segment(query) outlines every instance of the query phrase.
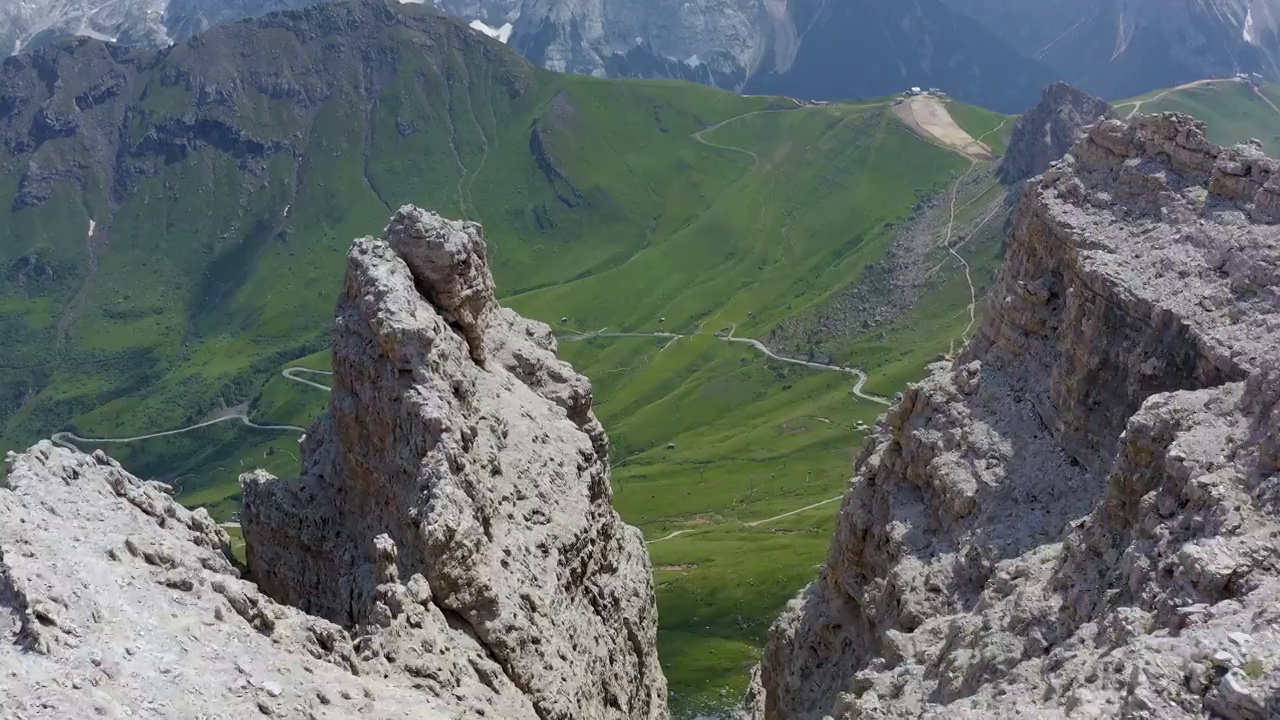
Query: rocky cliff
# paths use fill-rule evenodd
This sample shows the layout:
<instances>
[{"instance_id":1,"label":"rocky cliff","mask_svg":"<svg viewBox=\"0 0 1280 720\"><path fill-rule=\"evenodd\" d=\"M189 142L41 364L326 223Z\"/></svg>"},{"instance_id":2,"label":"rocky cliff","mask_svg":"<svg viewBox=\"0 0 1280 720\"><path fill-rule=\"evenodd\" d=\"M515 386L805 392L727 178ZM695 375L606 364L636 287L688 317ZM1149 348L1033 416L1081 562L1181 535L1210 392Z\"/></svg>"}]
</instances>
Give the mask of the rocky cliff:
<instances>
[{"instance_id":1,"label":"rocky cliff","mask_svg":"<svg viewBox=\"0 0 1280 720\"><path fill-rule=\"evenodd\" d=\"M1089 91L1110 99L1132 97L1154 90L1212 77L1228 77L1240 72L1258 73L1270 80L1280 79L1280 0L1036 0L941 0L945 4L976 19L1027 56L1034 57L1053 67L1057 76Z\"/></svg>"},{"instance_id":2,"label":"rocky cliff","mask_svg":"<svg viewBox=\"0 0 1280 720\"><path fill-rule=\"evenodd\" d=\"M359 239L353 246L333 331L334 384L330 411L311 428L303 443L304 476L279 480L259 471L243 477L244 525L252 583L230 561L228 538L203 511L189 512L172 502L162 485L137 480L100 452L89 457L44 443L10 459L9 487L0 489L0 652L0 700L25 718L123 717L141 706L157 717L410 717L661 720L667 717L665 682L656 659L656 614L649 559L640 532L622 523L612 509L606 436L592 413L590 384L557 358L550 329L497 306L479 225L452 222L408 206L396 213L383 238Z\"/></svg>"},{"instance_id":3,"label":"rocky cliff","mask_svg":"<svg viewBox=\"0 0 1280 720\"><path fill-rule=\"evenodd\" d=\"M145 47L165 47L187 39L213 26L283 10L313 4L318 0L86 0L74 2L66 0L26 0L6 3L0 9L0 47L6 52L18 53L25 49L38 47L69 36L81 36Z\"/></svg>"},{"instance_id":4,"label":"rocky cliff","mask_svg":"<svg viewBox=\"0 0 1280 720\"><path fill-rule=\"evenodd\" d=\"M556 359L551 330L498 307L478 225L444 221L413 207L398 211L383 238L355 242L334 323L332 408L310 430L301 450L305 476L290 481L255 475L244 480L244 529L255 579L275 599L373 635L378 652L440 694L448 693L462 679L509 709L498 715L550 719L666 717L666 690L655 652L656 620L651 572L641 534L621 522L611 507L606 437L592 412L589 382ZM479 649L487 667L480 671L466 654L453 662L432 647Z\"/></svg>"},{"instance_id":5,"label":"rocky cliff","mask_svg":"<svg viewBox=\"0 0 1280 720\"><path fill-rule=\"evenodd\" d=\"M1055 79L1055 74L1037 59L1018 53L1000 36L937 0L848 0L834 3L826 0L790 0L768 3L777 10L759 62L743 88L745 92L825 100L880 97L900 93L913 86L940 88L968 103L1008 113L1018 113L1035 102L1042 88ZM857 68L857 72L832 72L832 68Z\"/></svg>"},{"instance_id":6,"label":"rocky cliff","mask_svg":"<svg viewBox=\"0 0 1280 720\"><path fill-rule=\"evenodd\" d=\"M1111 107L1104 101L1074 88L1067 84L1059 82L1048 87L1039 103L1020 117L1015 123L1008 147L1000 166L1000 177L1007 183L1016 183L1041 173L1054 162L1063 157L1084 134L1087 128L1109 112Z\"/></svg>"},{"instance_id":7,"label":"rocky cliff","mask_svg":"<svg viewBox=\"0 0 1280 720\"><path fill-rule=\"evenodd\" d=\"M1220 149L1205 141L1203 126L1185 116L1169 114L1096 124L1064 160L1025 186L1001 276L981 331L960 358L938 365L884 417L862 451L821 577L792 602L771 633L750 702L755 718L1228 718L1254 720L1280 716L1280 505L1280 368L1280 164L1250 146Z\"/></svg>"},{"instance_id":8,"label":"rocky cliff","mask_svg":"<svg viewBox=\"0 0 1280 720\"><path fill-rule=\"evenodd\" d=\"M743 83L768 27L763 0L698 0L694 3L674 0L647 0L617 3L600 0L522 0L510 44L530 60L553 70L586 74L624 76L671 76L683 79L718 81L731 88Z\"/></svg>"}]
</instances>

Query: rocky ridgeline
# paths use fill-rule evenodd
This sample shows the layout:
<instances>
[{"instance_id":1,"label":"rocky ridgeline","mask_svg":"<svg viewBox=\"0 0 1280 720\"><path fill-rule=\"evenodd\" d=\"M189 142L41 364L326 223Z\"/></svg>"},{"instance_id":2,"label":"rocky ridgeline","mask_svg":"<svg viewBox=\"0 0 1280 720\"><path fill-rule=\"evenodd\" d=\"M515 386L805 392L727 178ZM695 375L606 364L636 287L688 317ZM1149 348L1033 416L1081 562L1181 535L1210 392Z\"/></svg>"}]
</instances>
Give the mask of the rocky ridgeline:
<instances>
[{"instance_id":1,"label":"rocky ridgeline","mask_svg":"<svg viewBox=\"0 0 1280 720\"><path fill-rule=\"evenodd\" d=\"M438 702L415 689L411 678L382 674L346 629L269 600L231 564L228 537L204 511L189 512L171 500L167 487L135 478L100 451L84 455L43 442L22 455L10 454L8 486L0 489L0 716L7 718L254 718L447 718Z\"/></svg>"},{"instance_id":2,"label":"rocky ridgeline","mask_svg":"<svg viewBox=\"0 0 1280 720\"><path fill-rule=\"evenodd\" d=\"M124 717L142 710L154 717L450 718L661 720L667 717L665 682L656 659L656 614L649 561L640 532L622 523L612 508L606 438L592 412L590 383L556 358L551 330L498 306L478 224L451 222L409 206L396 213L383 239L358 239L353 248L333 333L334 384L330 411L312 427L303 444L304 476L283 481L260 472L243 477L244 523L253 582L247 582L229 560L228 538L203 511L189 512L171 501L163 486L135 479L100 452L87 456L47 444L10 458L9 488L0 489L0 707L19 718Z\"/></svg>"},{"instance_id":3,"label":"rocky ridgeline","mask_svg":"<svg viewBox=\"0 0 1280 720\"><path fill-rule=\"evenodd\" d=\"M773 629L749 700L751 717L773 720L872 718L1221 718L1252 720L1280 717L1280 279L1280 164L1251 146L1221 149L1206 142L1203 127L1185 115L1165 114L1094 125L1068 157L1025 186L1004 266L982 329L960 358L937 366L884 417L861 453L820 578L793 601Z\"/></svg>"},{"instance_id":4,"label":"rocky ridgeline","mask_svg":"<svg viewBox=\"0 0 1280 720\"><path fill-rule=\"evenodd\" d=\"M1065 83L1059 82L1048 87L1039 103L1021 116L1015 123L1008 147L999 169L1001 179L1006 183L1013 184L1042 173L1054 162L1063 157L1084 134L1087 128L1110 112L1110 106L1103 100L1083 92Z\"/></svg>"}]
</instances>

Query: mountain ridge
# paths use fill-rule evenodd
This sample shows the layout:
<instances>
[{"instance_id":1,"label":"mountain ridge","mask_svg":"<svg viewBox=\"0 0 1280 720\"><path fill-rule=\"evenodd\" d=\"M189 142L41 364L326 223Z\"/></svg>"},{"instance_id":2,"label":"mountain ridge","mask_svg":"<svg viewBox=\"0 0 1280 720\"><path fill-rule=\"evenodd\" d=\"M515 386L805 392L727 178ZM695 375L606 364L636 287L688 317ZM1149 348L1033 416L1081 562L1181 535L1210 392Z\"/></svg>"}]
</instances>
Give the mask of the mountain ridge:
<instances>
[{"instance_id":1,"label":"mountain ridge","mask_svg":"<svg viewBox=\"0 0 1280 720\"><path fill-rule=\"evenodd\" d=\"M857 6L846 6L811 0L702 0L678 3L667 0L649 0L640 4L617 4L594 0L443 0L435 5L486 34L501 37L530 61L555 71L604 76L672 78L758 93L787 95L810 100L835 100L887 95L914 85L944 87L968 102L1011 113L1031 104L1040 88L1053 79L1047 68L1026 57L1014 62L1016 54L1003 40L936 0L913 0L898 7L863 1ZM0 38L17 50L76 33L132 45L160 47L183 41L210 27L311 4L315 0L250 0L214 6L202 0L138 0L134 3L62 7L52 0L16 5L6 23L12 32ZM831 76L820 71L825 62L875 69ZM841 35L859 38L857 50L838 40Z\"/></svg>"}]
</instances>

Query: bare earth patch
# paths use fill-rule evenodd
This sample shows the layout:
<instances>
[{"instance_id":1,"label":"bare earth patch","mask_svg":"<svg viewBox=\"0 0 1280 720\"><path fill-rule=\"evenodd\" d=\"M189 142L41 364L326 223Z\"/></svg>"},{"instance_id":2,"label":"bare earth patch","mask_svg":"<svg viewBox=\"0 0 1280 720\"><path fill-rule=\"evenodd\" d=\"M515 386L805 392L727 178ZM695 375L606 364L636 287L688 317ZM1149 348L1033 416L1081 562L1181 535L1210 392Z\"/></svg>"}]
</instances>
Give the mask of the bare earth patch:
<instances>
[{"instance_id":1,"label":"bare earth patch","mask_svg":"<svg viewBox=\"0 0 1280 720\"><path fill-rule=\"evenodd\" d=\"M959 126L951 116L943 103L935 97L925 95L910 98L893 108L894 114L914 132L929 140L958 151L972 159L981 161L994 159L994 155L987 145L977 140Z\"/></svg>"}]
</instances>

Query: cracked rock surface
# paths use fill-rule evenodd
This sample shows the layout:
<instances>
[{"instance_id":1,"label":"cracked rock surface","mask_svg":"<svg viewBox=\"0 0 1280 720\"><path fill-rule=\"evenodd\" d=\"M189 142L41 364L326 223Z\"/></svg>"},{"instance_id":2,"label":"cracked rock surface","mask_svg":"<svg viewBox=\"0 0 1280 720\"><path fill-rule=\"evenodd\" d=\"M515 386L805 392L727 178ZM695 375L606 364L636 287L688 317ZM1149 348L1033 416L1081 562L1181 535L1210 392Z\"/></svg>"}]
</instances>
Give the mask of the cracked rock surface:
<instances>
[{"instance_id":1,"label":"cracked rock surface","mask_svg":"<svg viewBox=\"0 0 1280 720\"><path fill-rule=\"evenodd\" d=\"M457 717L443 704L413 688L407 678L385 677L366 661L343 628L268 599L231 564L227 535L202 511L190 512L171 500L166 487L136 479L100 451L88 456L43 442L22 455L10 454L7 487L0 487L0 716L7 719L152 718L422 718L429 720Z\"/></svg>"},{"instance_id":2,"label":"cracked rock surface","mask_svg":"<svg viewBox=\"0 0 1280 720\"><path fill-rule=\"evenodd\" d=\"M359 239L352 248L333 333L333 388L330 410L310 429L303 446L303 477L277 480L261 473L243 478L244 528L255 577L269 596L357 631L390 673L407 673L436 695L459 694L500 710L499 717L635 719L666 718L666 687L656 656L656 614L650 565L640 532L622 523L612 508L606 438L591 409L590 383L557 358L550 329L497 306L480 228L405 206L394 216L382 239Z\"/></svg>"},{"instance_id":3,"label":"cracked rock surface","mask_svg":"<svg viewBox=\"0 0 1280 720\"><path fill-rule=\"evenodd\" d=\"M1203 126L1185 115L1163 114L1093 125L1067 156L1024 187L1003 269L981 330L960 358L939 364L883 418L858 460L825 567L775 624L748 699L748 716L773 720L903 718L1225 718L1251 720L1280 717L1280 244L1280 165L1250 145L1223 149L1206 142Z\"/></svg>"}]
</instances>

